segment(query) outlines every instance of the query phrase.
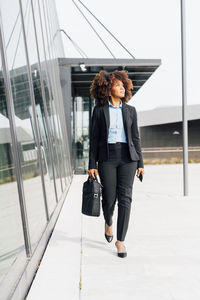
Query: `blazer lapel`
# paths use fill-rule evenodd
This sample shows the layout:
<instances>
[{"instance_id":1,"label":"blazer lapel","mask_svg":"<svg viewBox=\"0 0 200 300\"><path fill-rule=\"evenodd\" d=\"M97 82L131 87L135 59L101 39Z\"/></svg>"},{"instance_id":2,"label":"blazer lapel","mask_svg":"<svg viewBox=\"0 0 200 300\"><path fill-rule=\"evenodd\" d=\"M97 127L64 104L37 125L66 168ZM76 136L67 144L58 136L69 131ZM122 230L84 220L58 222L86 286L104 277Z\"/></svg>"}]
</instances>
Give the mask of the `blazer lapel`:
<instances>
[{"instance_id":1,"label":"blazer lapel","mask_svg":"<svg viewBox=\"0 0 200 300\"><path fill-rule=\"evenodd\" d=\"M122 113L124 128L126 135L126 137L128 132L127 127L127 122L129 117L128 110L126 104L125 105L122 101ZM106 123L107 135L108 138L109 127L110 125L110 117L109 110L109 106L108 101L103 107L104 114Z\"/></svg>"},{"instance_id":2,"label":"blazer lapel","mask_svg":"<svg viewBox=\"0 0 200 300\"><path fill-rule=\"evenodd\" d=\"M110 124L110 119L109 110L109 106L108 101L103 107L104 114L106 123L107 137L108 137L109 128Z\"/></svg>"},{"instance_id":3,"label":"blazer lapel","mask_svg":"<svg viewBox=\"0 0 200 300\"><path fill-rule=\"evenodd\" d=\"M126 104L122 103L122 112L123 120L124 128L126 135L127 138L128 136L127 124L129 116L127 106Z\"/></svg>"}]
</instances>

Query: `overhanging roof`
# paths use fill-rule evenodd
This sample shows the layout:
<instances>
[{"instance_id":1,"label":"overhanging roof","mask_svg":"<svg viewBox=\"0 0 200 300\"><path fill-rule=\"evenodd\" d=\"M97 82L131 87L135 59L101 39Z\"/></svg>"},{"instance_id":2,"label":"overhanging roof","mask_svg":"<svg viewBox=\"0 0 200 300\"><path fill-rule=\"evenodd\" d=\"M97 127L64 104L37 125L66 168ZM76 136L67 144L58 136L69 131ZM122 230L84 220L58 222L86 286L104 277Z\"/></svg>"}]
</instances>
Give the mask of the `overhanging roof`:
<instances>
[{"instance_id":1,"label":"overhanging roof","mask_svg":"<svg viewBox=\"0 0 200 300\"><path fill-rule=\"evenodd\" d=\"M130 79L132 80L134 88L132 92L133 96L139 90L161 64L161 59L121 59L99 58L59 58L59 66L71 66L72 90L72 96L89 96L89 88L95 75L101 70L105 70L112 73L115 69L122 70L127 70ZM87 71L82 71L80 67L81 62L87 67Z\"/></svg>"}]
</instances>

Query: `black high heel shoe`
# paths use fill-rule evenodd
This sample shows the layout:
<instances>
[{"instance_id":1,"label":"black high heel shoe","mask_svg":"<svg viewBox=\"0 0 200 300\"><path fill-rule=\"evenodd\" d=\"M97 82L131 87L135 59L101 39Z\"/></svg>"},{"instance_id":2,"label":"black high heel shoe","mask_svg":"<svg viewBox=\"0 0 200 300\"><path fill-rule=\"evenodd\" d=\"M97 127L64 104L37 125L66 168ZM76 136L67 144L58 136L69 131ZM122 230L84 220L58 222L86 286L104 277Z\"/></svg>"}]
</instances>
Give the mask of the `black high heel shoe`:
<instances>
[{"instance_id":1,"label":"black high heel shoe","mask_svg":"<svg viewBox=\"0 0 200 300\"><path fill-rule=\"evenodd\" d=\"M127 252L126 251L124 252L117 252L118 256L119 257L123 258L127 256ZM115 245L117 249L117 244L116 246L117 242L115 242ZM125 249L126 249L124 245L123 245Z\"/></svg>"},{"instance_id":2,"label":"black high heel shoe","mask_svg":"<svg viewBox=\"0 0 200 300\"><path fill-rule=\"evenodd\" d=\"M110 243L113 239L113 235L111 236L110 236L105 233L105 237L108 242ZM106 226L106 223L105 224Z\"/></svg>"}]
</instances>

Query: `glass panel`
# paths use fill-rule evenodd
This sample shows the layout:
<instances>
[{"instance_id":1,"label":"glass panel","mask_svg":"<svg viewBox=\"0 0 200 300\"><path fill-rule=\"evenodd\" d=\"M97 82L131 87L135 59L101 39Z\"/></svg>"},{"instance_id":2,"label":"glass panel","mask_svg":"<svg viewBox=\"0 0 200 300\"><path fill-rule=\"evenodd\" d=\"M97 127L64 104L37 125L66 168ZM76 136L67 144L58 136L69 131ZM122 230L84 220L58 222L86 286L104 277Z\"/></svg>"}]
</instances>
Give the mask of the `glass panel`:
<instances>
[{"instance_id":1,"label":"glass panel","mask_svg":"<svg viewBox=\"0 0 200 300\"><path fill-rule=\"evenodd\" d=\"M42 185L38 157L38 150L36 146L35 133L35 128L32 116L32 110L26 62L23 37L22 32L21 19L19 16L15 25L16 15L19 11L19 6L18 1L9 0L2 3L2 14L3 24L5 24L5 41L7 46L6 50L7 54L7 58L11 81L13 98L14 100L15 120L17 129L17 135L19 146L19 151L24 186L24 190L27 210L32 248L34 249L46 225L46 219ZM24 18L25 22L26 33L30 38L31 12L30 1L23 1L25 8ZM8 19L11 20L11 24L8 26ZM37 59L33 52L34 60Z\"/></svg>"},{"instance_id":2,"label":"glass panel","mask_svg":"<svg viewBox=\"0 0 200 300\"><path fill-rule=\"evenodd\" d=\"M44 27L44 20L41 19L42 16L40 7L42 7L41 2L37 1L36 0L34 8L34 12L36 23L36 27L37 37L39 48L40 57L42 72L43 78L42 76L45 92L45 96L47 109L49 129L49 135L52 146L53 156L53 164L51 161L51 166L49 166L49 173L54 168L55 175L56 185L58 196L59 197L60 196L62 191L61 190L60 176L59 167L60 169L58 155L56 149L56 144L55 135L56 135L53 122L53 115L52 102L50 98L51 93L48 82L47 73L48 72L49 72L45 58L45 54L46 54L44 47L45 47L47 52L48 47L47 42L46 35L44 35L44 39L43 41ZM43 122L47 133L47 120L44 119L44 111L43 113ZM48 148L48 152L50 148L50 146L49 145ZM49 199L48 197L48 201L49 203ZM50 160L49 163L50 165Z\"/></svg>"},{"instance_id":3,"label":"glass panel","mask_svg":"<svg viewBox=\"0 0 200 300\"><path fill-rule=\"evenodd\" d=\"M6 103L4 81L1 68L0 73L0 285L11 267L12 267L16 260L19 255L24 255L24 263L26 258L25 255L24 240L23 235L21 218L16 180L15 168L13 163L12 146L10 131L10 125L8 117L7 107ZM2 64L0 59L0 66Z\"/></svg>"},{"instance_id":4,"label":"glass panel","mask_svg":"<svg viewBox=\"0 0 200 300\"><path fill-rule=\"evenodd\" d=\"M41 13L41 20L42 24L37 22L36 23L38 36L42 43L39 33L43 31L45 39L44 38L45 46L45 50L47 61L46 59L46 64L43 64L43 68L46 69L44 74L45 82L46 90L45 88L47 102L48 102L50 114L49 115L49 119L51 123L52 137L53 154L55 167L55 171L58 190L58 198L60 198L62 191L61 187L65 186L64 185L64 181L61 176L62 172L63 165L62 158L62 154L60 150L60 142L59 129L57 117L55 110L55 105L56 97L54 76L55 71L51 60L50 53L50 47L52 47L49 36L49 31L47 17L47 11L44 11L43 1L38 1L38 7ZM44 51L43 46L40 50ZM43 57L45 56L43 52ZM39 13L38 16L39 19ZM47 76L48 73L48 78Z\"/></svg>"},{"instance_id":5,"label":"glass panel","mask_svg":"<svg viewBox=\"0 0 200 300\"><path fill-rule=\"evenodd\" d=\"M73 135L74 140L73 143L74 156L75 162L74 160L76 174L83 174L87 173L88 168L89 148L89 125L90 105L90 101L89 97L75 97L74 100L74 114L73 118L74 118L73 122L74 130L75 135Z\"/></svg>"},{"instance_id":6,"label":"glass panel","mask_svg":"<svg viewBox=\"0 0 200 300\"><path fill-rule=\"evenodd\" d=\"M52 213L56 205L56 199L54 186L53 169L50 152L50 146L48 140L47 131L47 127L44 109L44 103L42 95L41 83L41 79L43 79L44 74L40 74L36 45L34 28L32 10L31 11L29 20L26 21L25 13L24 12L25 26L29 28L27 35L27 43L29 56L29 60L31 68L32 78L34 90L34 94L36 106L36 110L40 140L42 155L42 160L45 185L47 197L49 214ZM37 5L37 1L33 1L34 13L38 7ZM25 12L26 1L23 1L23 11Z\"/></svg>"},{"instance_id":7,"label":"glass panel","mask_svg":"<svg viewBox=\"0 0 200 300\"><path fill-rule=\"evenodd\" d=\"M43 21L45 32L45 36L49 37L46 39L47 46L46 50L48 65L48 72L50 81L51 89L51 105L54 118L52 119L53 123L55 132L56 133L55 138L56 138L55 149L58 159L58 169L62 183L63 188L66 183L67 165L66 157L65 152L66 154L66 148L68 141L64 147L63 141L65 140L61 129L63 119L60 113L60 99L62 99L61 89L59 80L58 63L57 61L53 60L54 56L54 49L52 46L55 32L52 29L52 24L48 21L53 19L52 16L48 16L48 12L50 13L48 5L46 7L46 1L42 1L43 5L40 5L41 11L42 11ZM43 11L45 7L45 12ZM63 107L62 112L63 114Z\"/></svg>"},{"instance_id":8,"label":"glass panel","mask_svg":"<svg viewBox=\"0 0 200 300\"><path fill-rule=\"evenodd\" d=\"M56 12L55 2L53 1L50 2L46 0L44 0L45 6L49 16L48 21L49 30L50 34L51 45L53 45L51 48L51 56L54 60L53 59L54 73L55 83L57 95L55 103L56 112L57 116L60 134L60 145L62 153L62 168L63 166L62 172L62 176L66 177L69 181L71 174L70 173L71 166L71 162L69 160L70 155L69 151L68 138L67 131L65 126L66 122L63 104L63 102L59 100L63 98L61 89L60 78L59 64L57 58L65 56L64 49L62 44L62 40L60 28ZM65 180L65 184L69 185L67 184L70 182Z\"/></svg>"}]
</instances>

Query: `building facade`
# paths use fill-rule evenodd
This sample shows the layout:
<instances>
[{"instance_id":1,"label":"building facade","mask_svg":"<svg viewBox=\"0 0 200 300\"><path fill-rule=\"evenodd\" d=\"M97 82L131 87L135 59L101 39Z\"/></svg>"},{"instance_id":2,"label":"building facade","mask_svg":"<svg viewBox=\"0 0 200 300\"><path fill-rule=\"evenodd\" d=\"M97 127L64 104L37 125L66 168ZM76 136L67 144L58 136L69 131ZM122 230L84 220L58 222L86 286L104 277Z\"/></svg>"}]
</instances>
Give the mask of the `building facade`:
<instances>
[{"instance_id":1,"label":"building facade","mask_svg":"<svg viewBox=\"0 0 200 300\"><path fill-rule=\"evenodd\" d=\"M59 28L54 1L38 0L0 0L0 62L1 66L0 75L0 296L1 300L10 299L24 299L49 238L54 226L68 189L73 175L69 148L69 144L59 72L58 57L63 57L64 53Z\"/></svg>"}]
</instances>

